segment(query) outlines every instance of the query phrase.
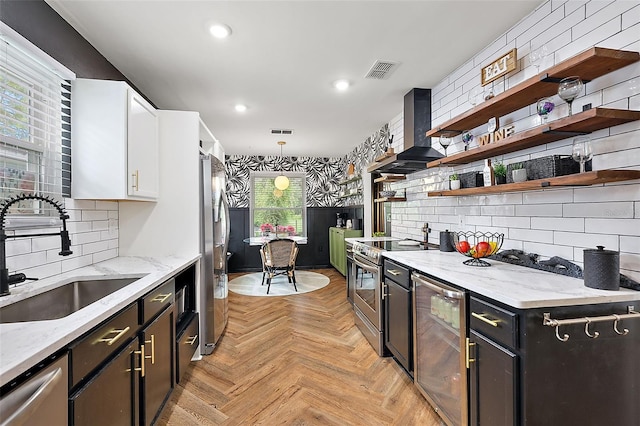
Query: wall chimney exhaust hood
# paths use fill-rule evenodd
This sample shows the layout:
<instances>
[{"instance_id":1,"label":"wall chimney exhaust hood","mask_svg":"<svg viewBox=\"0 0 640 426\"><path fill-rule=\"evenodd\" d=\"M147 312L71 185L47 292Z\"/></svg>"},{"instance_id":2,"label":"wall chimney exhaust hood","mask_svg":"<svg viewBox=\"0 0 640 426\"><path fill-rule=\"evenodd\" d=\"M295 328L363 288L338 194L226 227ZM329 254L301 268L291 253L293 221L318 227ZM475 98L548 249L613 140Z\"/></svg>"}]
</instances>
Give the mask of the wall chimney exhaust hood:
<instances>
[{"instance_id":1,"label":"wall chimney exhaust hood","mask_svg":"<svg viewBox=\"0 0 640 426\"><path fill-rule=\"evenodd\" d=\"M414 88L404 96L404 147L403 151L375 163L370 164L367 169L368 172L403 174L408 174L426 169L426 163L443 157L443 154L431 147L431 138L426 136L426 132L431 129L431 89Z\"/></svg>"}]
</instances>

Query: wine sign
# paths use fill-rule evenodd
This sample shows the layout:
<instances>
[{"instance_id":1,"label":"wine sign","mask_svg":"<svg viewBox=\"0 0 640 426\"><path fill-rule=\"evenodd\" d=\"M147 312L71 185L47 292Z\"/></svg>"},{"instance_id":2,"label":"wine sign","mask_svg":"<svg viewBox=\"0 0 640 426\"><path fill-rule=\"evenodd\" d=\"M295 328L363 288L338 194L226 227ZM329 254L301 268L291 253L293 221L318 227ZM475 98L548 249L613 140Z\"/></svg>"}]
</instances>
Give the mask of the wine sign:
<instances>
[{"instance_id":1,"label":"wine sign","mask_svg":"<svg viewBox=\"0 0 640 426\"><path fill-rule=\"evenodd\" d=\"M482 68L481 77L481 85L484 86L516 69L517 59L517 49L515 48Z\"/></svg>"},{"instance_id":2,"label":"wine sign","mask_svg":"<svg viewBox=\"0 0 640 426\"><path fill-rule=\"evenodd\" d=\"M496 119L494 118L495 121L488 126L489 133L478 136L478 145L482 146L498 142L516 133L514 125L510 125L503 128L499 128L499 125Z\"/></svg>"}]
</instances>

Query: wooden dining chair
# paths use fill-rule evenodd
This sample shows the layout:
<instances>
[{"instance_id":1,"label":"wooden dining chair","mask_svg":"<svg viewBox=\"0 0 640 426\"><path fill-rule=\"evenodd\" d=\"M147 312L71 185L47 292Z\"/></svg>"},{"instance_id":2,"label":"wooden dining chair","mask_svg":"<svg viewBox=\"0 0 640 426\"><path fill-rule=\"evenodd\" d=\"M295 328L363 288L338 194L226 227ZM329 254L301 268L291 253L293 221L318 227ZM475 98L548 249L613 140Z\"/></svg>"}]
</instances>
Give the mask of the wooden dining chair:
<instances>
[{"instance_id":1,"label":"wooden dining chair","mask_svg":"<svg viewBox=\"0 0 640 426\"><path fill-rule=\"evenodd\" d=\"M264 244L260 250L263 263L263 284L265 276L267 279L267 294L269 294L271 282L274 277L280 275L286 275L289 283L293 283L295 291L297 291L295 272L295 263L299 249L295 241L288 239L275 239Z\"/></svg>"}]
</instances>

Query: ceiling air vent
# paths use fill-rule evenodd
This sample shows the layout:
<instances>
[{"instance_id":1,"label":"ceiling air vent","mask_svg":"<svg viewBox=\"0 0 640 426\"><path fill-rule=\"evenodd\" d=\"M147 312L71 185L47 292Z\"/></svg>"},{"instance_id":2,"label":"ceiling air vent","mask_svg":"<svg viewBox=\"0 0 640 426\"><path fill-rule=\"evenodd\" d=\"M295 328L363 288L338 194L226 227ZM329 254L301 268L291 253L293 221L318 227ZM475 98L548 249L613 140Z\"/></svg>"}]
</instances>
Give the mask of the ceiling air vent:
<instances>
[{"instance_id":1,"label":"ceiling air vent","mask_svg":"<svg viewBox=\"0 0 640 426\"><path fill-rule=\"evenodd\" d=\"M387 61L381 60L377 60L372 66L365 76L365 78L370 79L381 79L379 80L387 79L395 70L399 66L398 62Z\"/></svg>"},{"instance_id":2,"label":"ceiling air vent","mask_svg":"<svg viewBox=\"0 0 640 426\"><path fill-rule=\"evenodd\" d=\"M293 134L293 130L291 129L271 129L271 134L276 135L291 135Z\"/></svg>"}]
</instances>

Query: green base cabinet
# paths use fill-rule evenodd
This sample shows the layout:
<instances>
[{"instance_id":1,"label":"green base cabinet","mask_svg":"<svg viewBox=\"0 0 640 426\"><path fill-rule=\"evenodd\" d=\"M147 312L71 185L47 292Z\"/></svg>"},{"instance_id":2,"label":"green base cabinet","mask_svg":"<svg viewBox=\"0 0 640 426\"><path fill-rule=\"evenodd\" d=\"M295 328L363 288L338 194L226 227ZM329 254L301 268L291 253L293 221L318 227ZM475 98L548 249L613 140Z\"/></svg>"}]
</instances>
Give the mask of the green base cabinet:
<instances>
[{"instance_id":1,"label":"green base cabinet","mask_svg":"<svg viewBox=\"0 0 640 426\"><path fill-rule=\"evenodd\" d=\"M346 276L346 255L345 238L363 237L363 230L352 230L343 228L331 227L329 229L329 239L330 261L331 265L335 267L341 274Z\"/></svg>"}]
</instances>

